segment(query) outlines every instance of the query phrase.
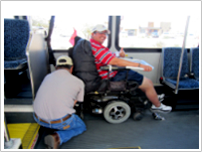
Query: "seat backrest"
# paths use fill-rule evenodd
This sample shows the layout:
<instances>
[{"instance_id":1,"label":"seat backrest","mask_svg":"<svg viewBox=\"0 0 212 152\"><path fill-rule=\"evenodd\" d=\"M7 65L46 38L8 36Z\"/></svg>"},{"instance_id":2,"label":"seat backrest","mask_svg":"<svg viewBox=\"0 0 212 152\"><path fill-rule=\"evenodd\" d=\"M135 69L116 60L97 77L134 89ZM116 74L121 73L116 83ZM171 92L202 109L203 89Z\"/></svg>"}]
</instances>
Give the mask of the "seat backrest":
<instances>
[{"instance_id":1,"label":"seat backrest","mask_svg":"<svg viewBox=\"0 0 212 152\"><path fill-rule=\"evenodd\" d=\"M179 69L179 63L180 61L182 48L178 47L167 47L162 49L162 69L163 77L168 78L172 78L176 79L178 75ZM181 72L180 78L184 77L189 74L189 69L187 53L187 49L184 49L183 60Z\"/></svg>"},{"instance_id":2,"label":"seat backrest","mask_svg":"<svg viewBox=\"0 0 212 152\"><path fill-rule=\"evenodd\" d=\"M190 66L191 69L190 70L192 74L193 72L195 79L199 80L199 47L195 48L191 48L190 51L190 58L191 68Z\"/></svg>"},{"instance_id":3,"label":"seat backrest","mask_svg":"<svg viewBox=\"0 0 212 152\"><path fill-rule=\"evenodd\" d=\"M73 74L82 80L85 84L85 92L88 93L93 91L97 91L101 84L101 79L97 71L95 63L95 59L92 53L91 46L90 42L84 39L79 39L76 43L72 51L71 55L74 65L74 67Z\"/></svg>"},{"instance_id":4,"label":"seat backrest","mask_svg":"<svg viewBox=\"0 0 212 152\"><path fill-rule=\"evenodd\" d=\"M13 62L17 60L26 60L26 49L29 38L29 33L30 29L29 28L29 24L27 20L11 19L4 19L4 60L7 61L13 61ZM14 65L7 63L9 64L5 64L6 67L4 68L14 68Z\"/></svg>"}]
</instances>

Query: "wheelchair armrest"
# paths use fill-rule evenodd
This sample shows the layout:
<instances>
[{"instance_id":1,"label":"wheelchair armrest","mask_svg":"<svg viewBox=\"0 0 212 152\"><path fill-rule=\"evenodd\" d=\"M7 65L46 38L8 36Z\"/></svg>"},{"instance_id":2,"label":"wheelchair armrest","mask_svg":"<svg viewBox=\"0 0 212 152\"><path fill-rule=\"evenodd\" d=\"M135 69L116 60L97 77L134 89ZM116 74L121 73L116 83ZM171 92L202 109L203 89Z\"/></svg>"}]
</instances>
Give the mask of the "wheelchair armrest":
<instances>
[{"instance_id":1,"label":"wheelchair armrest","mask_svg":"<svg viewBox=\"0 0 212 152\"><path fill-rule=\"evenodd\" d=\"M101 66L100 69L106 71L113 71L111 70L115 71L126 70L126 68L125 67L121 67L108 65L106 66Z\"/></svg>"},{"instance_id":2,"label":"wheelchair armrest","mask_svg":"<svg viewBox=\"0 0 212 152\"><path fill-rule=\"evenodd\" d=\"M124 67L112 66L113 65L109 65L105 66L101 66L100 69L105 71L113 71L111 70L116 71L127 70L127 72L125 80L127 83L128 78L128 74L129 70L132 70L130 69L135 70L145 70L143 68L137 67L128 66ZM110 79L109 74L109 72L108 73L108 77L106 78ZM109 84L109 82L106 83Z\"/></svg>"}]
</instances>

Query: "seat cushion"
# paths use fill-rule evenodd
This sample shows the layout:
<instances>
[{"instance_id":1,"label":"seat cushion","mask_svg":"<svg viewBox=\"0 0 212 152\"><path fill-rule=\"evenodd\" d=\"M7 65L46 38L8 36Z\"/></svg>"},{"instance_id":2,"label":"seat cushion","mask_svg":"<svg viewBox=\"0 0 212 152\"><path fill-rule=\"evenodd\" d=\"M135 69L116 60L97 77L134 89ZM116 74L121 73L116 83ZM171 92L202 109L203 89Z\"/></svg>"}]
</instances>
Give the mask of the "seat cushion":
<instances>
[{"instance_id":1,"label":"seat cushion","mask_svg":"<svg viewBox=\"0 0 212 152\"><path fill-rule=\"evenodd\" d=\"M7 70L11 70L12 69L17 70L22 69L27 66L27 59L21 59L19 60L5 61L4 62L4 69Z\"/></svg>"},{"instance_id":2,"label":"seat cushion","mask_svg":"<svg viewBox=\"0 0 212 152\"><path fill-rule=\"evenodd\" d=\"M194 79L184 78L185 79L180 79L178 89L181 90L186 90L195 89L199 89L199 83L198 81ZM175 89L177 82L177 80L175 79L166 78L164 82L166 84L172 88Z\"/></svg>"}]
</instances>

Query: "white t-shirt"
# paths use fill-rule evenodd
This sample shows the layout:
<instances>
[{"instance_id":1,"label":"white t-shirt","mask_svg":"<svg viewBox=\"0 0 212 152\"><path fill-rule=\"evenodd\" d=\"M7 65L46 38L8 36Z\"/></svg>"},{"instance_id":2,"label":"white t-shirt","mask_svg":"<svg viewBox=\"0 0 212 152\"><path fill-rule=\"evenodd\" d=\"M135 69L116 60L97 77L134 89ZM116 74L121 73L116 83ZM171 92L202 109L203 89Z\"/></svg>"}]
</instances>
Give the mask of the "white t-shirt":
<instances>
[{"instance_id":1,"label":"white t-shirt","mask_svg":"<svg viewBox=\"0 0 212 152\"><path fill-rule=\"evenodd\" d=\"M61 118L68 114L70 114L75 113L75 109L73 109L75 99L76 100L80 102L83 102L84 96L84 85L83 81L69 73L70 72L64 69L58 69L45 77L37 93L34 101L33 106L35 112L41 119L50 120Z\"/></svg>"}]
</instances>

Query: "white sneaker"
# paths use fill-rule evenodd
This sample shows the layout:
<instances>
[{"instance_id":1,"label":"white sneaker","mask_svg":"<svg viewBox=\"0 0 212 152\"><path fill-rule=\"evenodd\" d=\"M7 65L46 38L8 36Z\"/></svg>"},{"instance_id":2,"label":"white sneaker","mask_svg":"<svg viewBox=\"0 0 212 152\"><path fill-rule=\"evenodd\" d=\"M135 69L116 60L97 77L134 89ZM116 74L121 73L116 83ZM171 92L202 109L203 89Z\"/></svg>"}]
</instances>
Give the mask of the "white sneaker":
<instances>
[{"instance_id":1,"label":"white sneaker","mask_svg":"<svg viewBox=\"0 0 212 152\"><path fill-rule=\"evenodd\" d=\"M161 102L164 100L165 94L162 94L158 95L158 100Z\"/></svg>"},{"instance_id":2,"label":"white sneaker","mask_svg":"<svg viewBox=\"0 0 212 152\"><path fill-rule=\"evenodd\" d=\"M171 112L172 108L171 106L167 106L161 103L161 106L159 107L154 106L156 105L151 105L153 106L149 109L153 112L158 112L163 113L167 113Z\"/></svg>"}]
</instances>

